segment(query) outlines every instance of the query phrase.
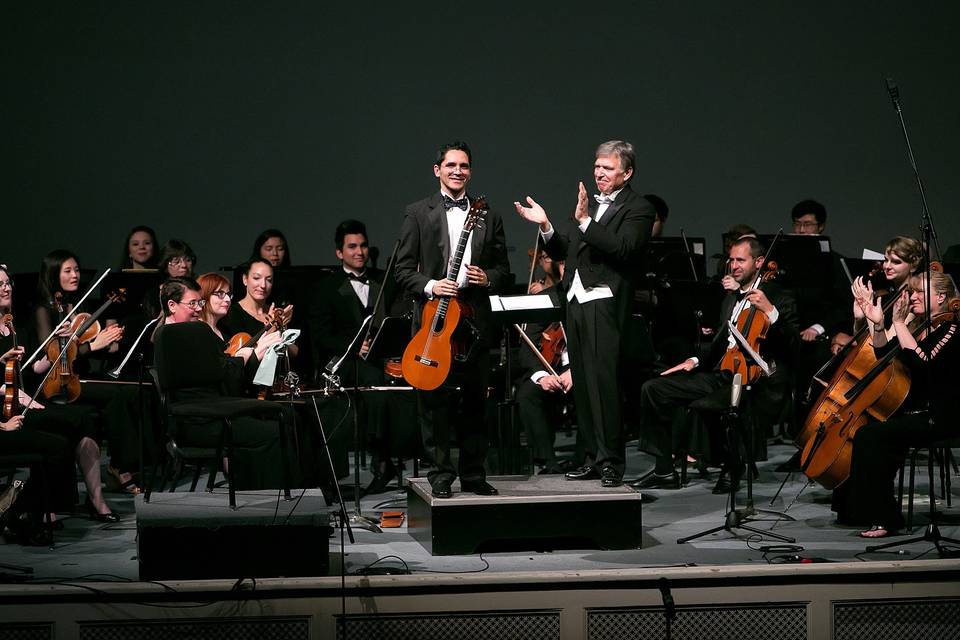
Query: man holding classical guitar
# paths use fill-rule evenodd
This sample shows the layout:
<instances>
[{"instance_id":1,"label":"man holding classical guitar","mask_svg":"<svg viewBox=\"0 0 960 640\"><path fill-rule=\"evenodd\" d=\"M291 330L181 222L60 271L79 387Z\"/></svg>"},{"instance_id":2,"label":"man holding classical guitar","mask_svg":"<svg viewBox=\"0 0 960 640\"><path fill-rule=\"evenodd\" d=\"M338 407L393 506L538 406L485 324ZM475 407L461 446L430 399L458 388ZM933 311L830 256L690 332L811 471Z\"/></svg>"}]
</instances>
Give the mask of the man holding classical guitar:
<instances>
[{"instance_id":1,"label":"man holding classical guitar","mask_svg":"<svg viewBox=\"0 0 960 640\"><path fill-rule=\"evenodd\" d=\"M396 263L396 280L415 297L417 332L403 357L404 377L419 389L418 404L425 455L435 466L427 473L435 498L452 497L452 484L459 474L463 491L492 496L498 492L485 479L484 463L488 446L484 412L489 366L489 295L498 293L511 282L502 221L493 211L486 211L485 203L466 194L472 174L471 151L466 143L458 141L440 147L433 168L440 189L429 197L406 206ZM461 326L471 319L477 331L476 343L451 364L451 341L456 342L455 330L459 316L468 316L458 321ZM451 419L455 420L460 463L455 467L450 454ZM456 386L460 386L460 417L456 419L453 404Z\"/></svg>"},{"instance_id":2,"label":"man holding classical guitar","mask_svg":"<svg viewBox=\"0 0 960 640\"><path fill-rule=\"evenodd\" d=\"M632 190L628 182L634 174L635 154L632 144L622 141L609 141L600 145L595 153L594 178L599 194L589 199L585 186L580 182L577 204L572 218L564 228L555 228L544 209L531 198L527 198L527 207L514 203L517 211L523 218L539 224L545 250L555 260L565 260L566 269L561 285L567 296L567 336L579 430L587 458L584 466L565 475L570 480L600 479L603 487L621 486L624 468L625 446L621 406L620 367L622 340L634 295L635 273L644 245L650 236L656 213L650 202Z\"/></svg>"}]
</instances>

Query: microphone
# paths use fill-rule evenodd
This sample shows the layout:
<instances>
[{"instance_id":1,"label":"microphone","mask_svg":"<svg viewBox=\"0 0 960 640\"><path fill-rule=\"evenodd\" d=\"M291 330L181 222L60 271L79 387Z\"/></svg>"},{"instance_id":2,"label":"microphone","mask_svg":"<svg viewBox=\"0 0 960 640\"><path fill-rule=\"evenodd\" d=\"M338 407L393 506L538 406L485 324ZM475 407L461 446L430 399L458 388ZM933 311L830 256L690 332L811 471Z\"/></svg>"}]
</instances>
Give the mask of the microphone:
<instances>
[{"instance_id":1,"label":"microphone","mask_svg":"<svg viewBox=\"0 0 960 640\"><path fill-rule=\"evenodd\" d=\"M899 89L898 87L892 78L887 77L885 80L886 87L894 107L898 112L900 110L899 93Z\"/></svg>"},{"instance_id":2,"label":"microphone","mask_svg":"<svg viewBox=\"0 0 960 640\"><path fill-rule=\"evenodd\" d=\"M738 408L740 402L742 391L742 374L736 373L733 378L731 390L730 407L732 409Z\"/></svg>"},{"instance_id":3,"label":"microphone","mask_svg":"<svg viewBox=\"0 0 960 640\"><path fill-rule=\"evenodd\" d=\"M676 618L676 613L674 600L672 596L667 578L661 577L658 581L661 595L664 607L664 617L670 622Z\"/></svg>"}]
</instances>

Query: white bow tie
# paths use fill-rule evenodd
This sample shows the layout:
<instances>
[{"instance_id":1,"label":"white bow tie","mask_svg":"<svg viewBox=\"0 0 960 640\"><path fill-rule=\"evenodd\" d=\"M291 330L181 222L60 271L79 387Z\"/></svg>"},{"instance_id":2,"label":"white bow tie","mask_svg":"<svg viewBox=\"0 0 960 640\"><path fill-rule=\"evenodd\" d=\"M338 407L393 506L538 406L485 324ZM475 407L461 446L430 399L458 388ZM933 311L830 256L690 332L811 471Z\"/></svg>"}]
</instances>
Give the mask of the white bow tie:
<instances>
[{"instance_id":1,"label":"white bow tie","mask_svg":"<svg viewBox=\"0 0 960 640\"><path fill-rule=\"evenodd\" d=\"M595 194L594 197L599 204L612 204L616 198L606 195Z\"/></svg>"}]
</instances>

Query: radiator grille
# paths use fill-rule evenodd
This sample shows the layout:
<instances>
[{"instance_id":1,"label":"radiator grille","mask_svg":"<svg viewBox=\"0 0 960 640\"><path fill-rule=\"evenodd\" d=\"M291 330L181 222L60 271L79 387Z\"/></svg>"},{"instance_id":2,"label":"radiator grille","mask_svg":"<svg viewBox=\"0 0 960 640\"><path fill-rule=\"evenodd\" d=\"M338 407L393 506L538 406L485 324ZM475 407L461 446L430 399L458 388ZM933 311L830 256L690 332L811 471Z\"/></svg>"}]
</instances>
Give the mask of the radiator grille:
<instances>
[{"instance_id":1,"label":"radiator grille","mask_svg":"<svg viewBox=\"0 0 960 640\"><path fill-rule=\"evenodd\" d=\"M864 603L835 603L834 608L834 639L839 640L874 640L881 638L894 640L918 638L943 640L948 638L960 639L960 600L889 601Z\"/></svg>"},{"instance_id":2,"label":"radiator grille","mask_svg":"<svg viewBox=\"0 0 960 640\"><path fill-rule=\"evenodd\" d=\"M758 640L806 640L806 604L784 606L768 607L709 608L701 607L696 608L684 607L678 610L671 630L673 640L706 640L717 639ZM662 608L608 611L588 611L588 639L593 640L623 640L666 637L666 622Z\"/></svg>"},{"instance_id":3,"label":"radiator grille","mask_svg":"<svg viewBox=\"0 0 960 640\"><path fill-rule=\"evenodd\" d=\"M346 638L390 638L394 640L513 640L517 639L532 640L560 640L560 612L547 611L486 614L452 614L354 616L347 617ZM337 628L337 639L341 640L344 636L338 615Z\"/></svg>"}]
</instances>

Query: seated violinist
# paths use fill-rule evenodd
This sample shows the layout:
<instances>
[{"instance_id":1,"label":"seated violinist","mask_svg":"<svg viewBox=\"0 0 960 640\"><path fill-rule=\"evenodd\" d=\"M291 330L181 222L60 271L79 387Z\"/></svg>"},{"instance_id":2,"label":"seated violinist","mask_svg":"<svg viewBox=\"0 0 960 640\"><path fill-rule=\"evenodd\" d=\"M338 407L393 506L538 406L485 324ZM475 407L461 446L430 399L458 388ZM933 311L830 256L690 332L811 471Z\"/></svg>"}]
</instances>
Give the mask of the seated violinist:
<instances>
[{"instance_id":1,"label":"seated violinist","mask_svg":"<svg viewBox=\"0 0 960 640\"><path fill-rule=\"evenodd\" d=\"M952 279L944 273L934 271L912 277L909 281L909 289L901 293L894 303L890 325L885 321L881 298L875 296L871 286L858 278L853 287L854 298L869 328L876 356L880 358L892 349L898 350L896 357L909 369L911 381L909 394L900 409L884 422L869 422L857 430L854 436L849 479L833 491L833 508L837 513L837 523L871 527L859 534L867 539L887 536L904 526L899 504L894 497L893 481L910 446L927 446L938 440L958 435L956 417L960 404L954 376L960 364L960 340L956 310L947 311L948 302L955 301L957 291ZM932 331L909 327L911 315L921 320L925 315L927 286L930 290L930 309L934 327ZM914 412L929 406L929 411Z\"/></svg>"},{"instance_id":2,"label":"seated violinist","mask_svg":"<svg viewBox=\"0 0 960 640\"><path fill-rule=\"evenodd\" d=\"M88 434L101 439L104 434L110 445L110 463L107 468L108 476L118 490L133 494L140 493L140 488L134 474L138 471L140 450L137 426L139 410L137 392L122 386L79 384L79 395L70 400L69 387L57 384L57 380L70 380L70 374L88 373L94 360L116 348L116 344L124 335L123 327L105 322L106 327L86 342L77 337L76 358L71 363L69 347L61 359L58 338L52 339L45 355L34 361L32 368L38 380L54 369L45 386L42 399L45 404L57 404L69 406L73 412L96 410L103 418L103 427ZM71 251L55 250L42 259L38 289L38 305L35 310L35 334L41 341L54 332L62 315L71 314L74 304L81 298L79 261ZM57 331L59 338L68 339L80 323L64 323Z\"/></svg>"},{"instance_id":3,"label":"seated violinist","mask_svg":"<svg viewBox=\"0 0 960 640\"><path fill-rule=\"evenodd\" d=\"M274 288L274 267L265 259L255 259L243 266L242 282L246 293L236 304L230 304L226 316L219 320L218 325L225 336L229 337L242 332L252 336L262 331L265 325L279 321L286 328L292 320L294 308L292 304L283 304L282 308L275 306L271 299ZM295 358L298 352L298 345L292 344L286 347L290 357Z\"/></svg>"},{"instance_id":4,"label":"seated violinist","mask_svg":"<svg viewBox=\"0 0 960 640\"><path fill-rule=\"evenodd\" d=\"M692 357L662 372L660 376L646 382L641 389L641 449L657 457L653 473L630 484L634 489L679 489L679 478L673 467L672 424L676 410L688 407L708 414L718 412L729 406L733 372L721 368L723 356L737 345L727 326L727 320L735 323L742 314L749 315L752 306L770 322L767 336L759 346L760 356L776 370L769 378L761 377L752 391L752 412L756 424L767 424L778 414L789 385L799 339L795 304L792 296L775 282L767 281L755 286L765 259L763 245L755 237L744 237L731 244L728 256L729 274L721 281L727 292L721 307L721 322L709 351L703 362L709 369L701 366L701 357ZM691 450L701 454L713 453L712 458L725 461L727 456L739 453L725 451L725 437L710 437L710 446ZM724 493L730 488L723 472L713 492ZM737 483L742 470L739 464L732 470L730 482Z\"/></svg>"},{"instance_id":5,"label":"seated violinist","mask_svg":"<svg viewBox=\"0 0 960 640\"><path fill-rule=\"evenodd\" d=\"M234 448L230 477L236 488L258 489L282 487L284 479L280 438L276 423L242 415L231 420L231 441ZM180 388L172 393L172 401L204 402L238 394L243 384L245 365L251 359L260 360L269 348L281 340L278 332L264 333L254 347L239 350L233 357L223 353L221 340L212 332L205 330L189 335L191 347L182 359L198 370L218 370L223 373L219 384L213 386ZM190 278L171 278L161 286L160 300L164 313L164 323L155 335L156 366L160 372L170 364L163 360L165 352L163 345L167 328L171 325L194 323L201 327L200 314L205 305L199 284ZM222 423L218 420L195 418L187 422L179 433L183 444L201 447L214 447L220 442ZM288 447L288 452L296 451L294 447Z\"/></svg>"}]
</instances>

